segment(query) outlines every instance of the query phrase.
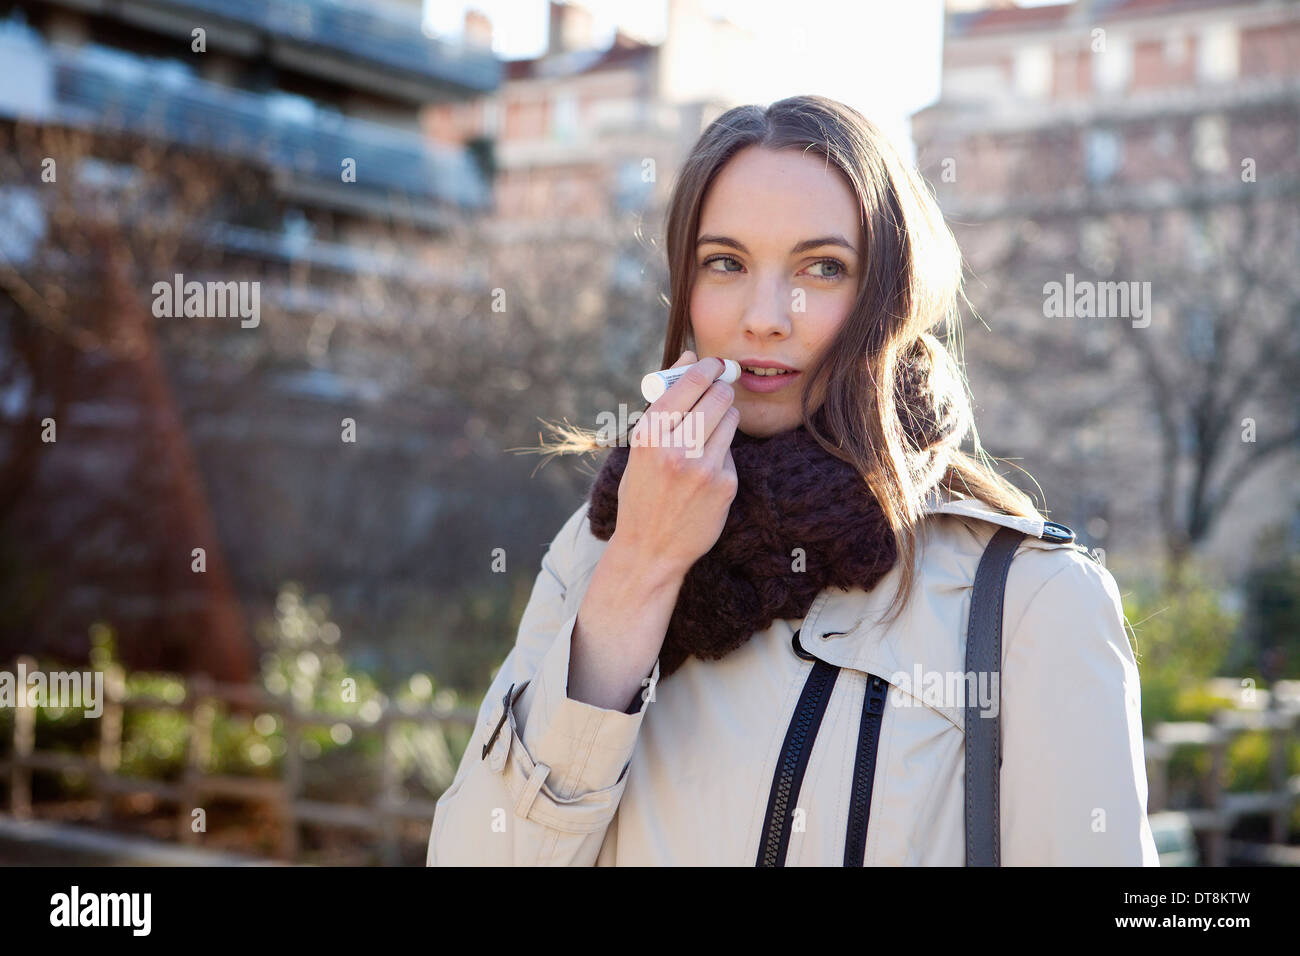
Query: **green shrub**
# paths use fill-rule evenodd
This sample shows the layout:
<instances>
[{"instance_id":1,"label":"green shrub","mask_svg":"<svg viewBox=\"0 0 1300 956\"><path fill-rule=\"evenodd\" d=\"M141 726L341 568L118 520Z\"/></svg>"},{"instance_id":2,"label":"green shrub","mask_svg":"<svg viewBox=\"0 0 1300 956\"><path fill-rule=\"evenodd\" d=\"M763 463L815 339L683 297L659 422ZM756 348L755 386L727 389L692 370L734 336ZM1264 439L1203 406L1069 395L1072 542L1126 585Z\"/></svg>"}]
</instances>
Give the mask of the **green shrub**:
<instances>
[{"instance_id":1,"label":"green shrub","mask_svg":"<svg viewBox=\"0 0 1300 956\"><path fill-rule=\"evenodd\" d=\"M411 675L391 695L383 693L371 675L350 663L340 651L341 631L329 618L329 602L322 597L304 598L299 587L289 584L278 595L275 616L258 630L263 647L259 679L265 691L292 700L298 711L376 723L385 706L415 713L464 706L457 694L424 672ZM382 741L378 725L373 732L341 722L301 727L299 736L307 796L365 803L375 798L379 784ZM235 711L221 701L215 704L206 773L269 778L281 775L288 748L284 719L277 714ZM125 775L167 780L179 779L185 770L193 723L190 712L145 710L128 706L123 717L120 771ZM449 785L471 730L402 723L391 734L397 772L409 796L431 799ZM38 748L95 755L102 725L78 711L43 708L36 712ZM179 705L185 702L186 682L180 675L129 671L124 679L127 697L146 695ZM91 665L100 671L119 666L112 627L100 622L91 628ZM42 661L41 668L59 669Z\"/></svg>"},{"instance_id":2,"label":"green shrub","mask_svg":"<svg viewBox=\"0 0 1300 956\"><path fill-rule=\"evenodd\" d=\"M1198 577L1192 577L1186 587L1177 593L1143 588L1125 597L1124 609L1132 629L1131 636L1141 678L1143 723L1146 727L1165 720L1199 719L1208 703L1195 697L1206 679L1218 673L1237 628L1237 616L1226 608L1219 593Z\"/></svg>"}]
</instances>

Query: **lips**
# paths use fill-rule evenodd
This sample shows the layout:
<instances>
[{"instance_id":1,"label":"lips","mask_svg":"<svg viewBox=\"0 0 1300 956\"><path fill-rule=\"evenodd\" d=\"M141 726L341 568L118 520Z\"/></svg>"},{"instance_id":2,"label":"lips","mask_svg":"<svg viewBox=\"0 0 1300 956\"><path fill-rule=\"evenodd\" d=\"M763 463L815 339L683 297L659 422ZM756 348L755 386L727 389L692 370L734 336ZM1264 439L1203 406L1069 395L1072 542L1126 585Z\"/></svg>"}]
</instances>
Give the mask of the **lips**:
<instances>
[{"instance_id":1,"label":"lips","mask_svg":"<svg viewBox=\"0 0 1300 956\"><path fill-rule=\"evenodd\" d=\"M791 372L799 371L793 367L781 362L773 360L753 359L744 359L736 360L743 370L752 368L767 369L781 369Z\"/></svg>"},{"instance_id":2,"label":"lips","mask_svg":"<svg viewBox=\"0 0 1300 956\"><path fill-rule=\"evenodd\" d=\"M801 373L782 363L770 360L747 360L738 360L742 370L739 384L748 391L756 393L770 393L789 387ZM783 371L753 371L753 369L778 369Z\"/></svg>"}]
</instances>

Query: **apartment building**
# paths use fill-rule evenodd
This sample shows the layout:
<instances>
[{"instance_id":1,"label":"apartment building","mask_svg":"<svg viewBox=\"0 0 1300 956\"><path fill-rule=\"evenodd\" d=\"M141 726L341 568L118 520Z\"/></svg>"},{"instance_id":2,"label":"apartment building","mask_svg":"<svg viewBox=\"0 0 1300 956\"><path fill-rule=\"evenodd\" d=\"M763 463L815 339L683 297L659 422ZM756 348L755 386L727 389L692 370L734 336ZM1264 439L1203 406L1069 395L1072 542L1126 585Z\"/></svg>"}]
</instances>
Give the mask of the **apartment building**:
<instances>
[{"instance_id":1,"label":"apartment building","mask_svg":"<svg viewBox=\"0 0 1300 956\"><path fill-rule=\"evenodd\" d=\"M73 660L85 652L89 627L109 621L134 666L202 670L233 681L253 675L256 645L250 627L274 605L267 581L294 580L334 596L340 623L390 633L410 594L427 591L426 571L439 568L433 530L455 492L446 472L469 452L464 409L434 382L445 354L425 344L483 285L444 248L491 207L490 183L478 156L461 144L433 144L422 133L419 111L429 104L470 99L498 88L502 66L490 52L426 35L418 1L266 0L26 0L0 3L0 134L7 146L0 186L0 352L6 380L0 479L7 491L2 546L23 556L8 584L24 612L0 624L0 656L34 650ZM257 292L261 318L246 321L158 312L154 286L184 280ZM40 440L39 422L56 421L58 442ZM357 509L360 500L385 500L385 510Z\"/></svg>"},{"instance_id":2,"label":"apartment building","mask_svg":"<svg viewBox=\"0 0 1300 956\"><path fill-rule=\"evenodd\" d=\"M491 94L428 108L425 127L434 141L451 144L486 138L493 143L496 166L496 216L500 221L533 224L597 220L657 207L667 195L672 172L708 122L741 99L718 64L742 61L754 37L730 21L707 16L698 0L669 0L666 35L661 42L645 42L618 29L607 43L598 42L591 13L578 4L550 1L547 47L539 57L506 61L501 88ZM490 45L493 25L482 13L468 12L463 34Z\"/></svg>"},{"instance_id":3,"label":"apartment building","mask_svg":"<svg viewBox=\"0 0 1300 956\"><path fill-rule=\"evenodd\" d=\"M970 265L969 296L991 331L968 319L965 336L985 440L995 454L1012 457L1039 478L1055 516L1116 557L1146 568L1163 551L1202 552L1229 579L1247 565L1257 533L1294 515L1295 395L1282 383L1295 380L1295 288L1285 277L1295 259L1300 109L1300 6L1268 0L1084 0L1043 6L952 4L946 17L941 98L912 118L919 166L932 184ZM1073 290L1136 293L1123 314L1052 312L1053 293Z\"/></svg>"}]
</instances>

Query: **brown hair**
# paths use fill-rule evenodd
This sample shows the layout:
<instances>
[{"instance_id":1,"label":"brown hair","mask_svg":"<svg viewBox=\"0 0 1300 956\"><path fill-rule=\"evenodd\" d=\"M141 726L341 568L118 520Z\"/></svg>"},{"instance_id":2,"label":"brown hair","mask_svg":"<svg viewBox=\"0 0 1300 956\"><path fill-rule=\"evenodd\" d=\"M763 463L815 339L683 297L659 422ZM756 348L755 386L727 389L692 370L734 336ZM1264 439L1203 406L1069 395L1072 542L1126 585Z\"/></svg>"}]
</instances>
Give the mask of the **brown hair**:
<instances>
[{"instance_id":1,"label":"brown hair","mask_svg":"<svg viewBox=\"0 0 1300 956\"><path fill-rule=\"evenodd\" d=\"M924 495L917 482L926 453L944 454L948 462L939 486L977 498L1006 513L1041 519L1031 499L996 472L971 420L969 387L954 354L960 354L959 300L963 301L961 253L925 181L902 159L884 133L854 109L823 96L805 95L780 100L765 108L753 104L730 109L711 123L690 152L675 183L667 215L667 249L670 284L670 305L661 367L668 367L694 342L688 314L700 213L708 188L721 169L740 150L749 146L816 153L837 169L859 200L866 251L856 302L827 349L808 374L802 407L803 425L827 452L853 465L876 496L895 536L902 580L889 610L899 611L913 584L916 531ZM968 427L943 442L946 448L915 448L904 424L925 417L925 411L898 404L900 374L912 373L924 368L929 392L957 402ZM610 443L580 429L554 427L562 441L545 449L555 453L594 450ZM969 430L975 450L969 455L956 447ZM815 394L826 398L816 410L808 408Z\"/></svg>"}]
</instances>

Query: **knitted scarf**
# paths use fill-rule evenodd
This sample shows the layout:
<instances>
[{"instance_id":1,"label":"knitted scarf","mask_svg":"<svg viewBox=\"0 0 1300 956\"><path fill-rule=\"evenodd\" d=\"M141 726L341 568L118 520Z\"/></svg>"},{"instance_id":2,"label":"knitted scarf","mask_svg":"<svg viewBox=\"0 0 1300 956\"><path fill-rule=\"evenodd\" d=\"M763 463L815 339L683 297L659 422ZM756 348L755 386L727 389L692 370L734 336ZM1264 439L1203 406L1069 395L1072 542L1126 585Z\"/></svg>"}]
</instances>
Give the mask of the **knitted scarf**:
<instances>
[{"instance_id":1,"label":"knitted scarf","mask_svg":"<svg viewBox=\"0 0 1300 956\"><path fill-rule=\"evenodd\" d=\"M660 656L660 678L669 676L692 655L703 660L719 660L778 619L802 619L819 593L827 587L872 589L897 561L896 543L878 501L854 467L825 451L802 424L788 431L759 439L737 430L730 445L739 485L719 540L688 571L679 592ZM964 435L969 421L965 402L934 392L926 364L913 364L900 371L896 395L901 409L908 452L924 493L931 493L946 471L951 451ZM607 541L616 529L619 484L627 464L630 447L613 447L592 485L588 517L594 537Z\"/></svg>"}]
</instances>

